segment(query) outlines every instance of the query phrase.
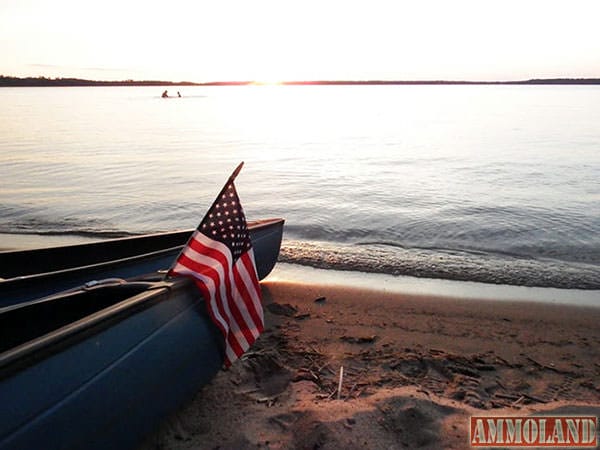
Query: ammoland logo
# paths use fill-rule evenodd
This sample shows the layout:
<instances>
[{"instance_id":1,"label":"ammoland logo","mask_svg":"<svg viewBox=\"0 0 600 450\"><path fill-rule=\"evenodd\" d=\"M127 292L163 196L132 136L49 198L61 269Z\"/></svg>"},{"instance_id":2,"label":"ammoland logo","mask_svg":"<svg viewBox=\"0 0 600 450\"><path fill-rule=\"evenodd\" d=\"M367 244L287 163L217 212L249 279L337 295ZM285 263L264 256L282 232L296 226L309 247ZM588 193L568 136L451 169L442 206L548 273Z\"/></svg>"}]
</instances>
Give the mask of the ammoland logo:
<instances>
[{"instance_id":1,"label":"ammoland logo","mask_svg":"<svg viewBox=\"0 0 600 450\"><path fill-rule=\"evenodd\" d=\"M472 416L470 422L470 446L475 447L572 447L597 447L597 417L591 416Z\"/></svg>"}]
</instances>

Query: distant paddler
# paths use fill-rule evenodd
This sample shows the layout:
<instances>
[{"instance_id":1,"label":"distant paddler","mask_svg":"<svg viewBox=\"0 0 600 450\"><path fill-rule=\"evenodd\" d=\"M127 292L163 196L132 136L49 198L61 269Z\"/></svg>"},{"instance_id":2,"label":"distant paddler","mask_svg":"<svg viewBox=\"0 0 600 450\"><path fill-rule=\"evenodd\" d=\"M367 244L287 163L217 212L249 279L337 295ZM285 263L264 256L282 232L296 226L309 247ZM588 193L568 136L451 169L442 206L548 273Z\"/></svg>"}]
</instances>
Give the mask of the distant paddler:
<instances>
[{"instance_id":1,"label":"distant paddler","mask_svg":"<svg viewBox=\"0 0 600 450\"><path fill-rule=\"evenodd\" d=\"M166 90L162 93L161 97L163 98L167 98L169 97L168 94L168 90Z\"/></svg>"}]
</instances>

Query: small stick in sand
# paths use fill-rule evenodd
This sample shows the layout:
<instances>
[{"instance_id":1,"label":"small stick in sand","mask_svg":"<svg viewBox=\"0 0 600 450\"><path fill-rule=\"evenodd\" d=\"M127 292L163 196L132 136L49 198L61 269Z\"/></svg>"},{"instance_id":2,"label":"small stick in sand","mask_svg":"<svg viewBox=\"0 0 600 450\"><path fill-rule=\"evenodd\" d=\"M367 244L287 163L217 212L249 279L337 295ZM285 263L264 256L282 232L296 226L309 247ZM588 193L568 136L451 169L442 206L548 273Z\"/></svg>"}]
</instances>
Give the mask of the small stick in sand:
<instances>
[{"instance_id":1,"label":"small stick in sand","mask_svg":"<svg viewBox=\"0 0 600 450\"><path fill-rule=\"evenodd\" d=\"M535 402L544 403L548 403L548 400L543 399L538 397L532 396L524 393L521 395L525 397L525 398Z\"/></svg>"},{"instance_id":2,"label":"small stick in sand","mask_svg":"<svg viewBox=\"0 0 600 450\"><path fill-rule=\"evenodd\" d=\"M518 405L525 400L525 397L526 396L522 395L509 406L511 406L513 407Z\"/></svg>"},{"instance_id":3,"label":"small stick in sand","mask_svg":"<svg viewBox=\"0 0 600 450\"><path fill-rule=\"evenodd\" d=\"M339 376L339 380L337 392L337 399L340 400L341 396L341 392L343 380L343 374L344 370L342 365L340 368Z\"/></svg>"}]
</instances>

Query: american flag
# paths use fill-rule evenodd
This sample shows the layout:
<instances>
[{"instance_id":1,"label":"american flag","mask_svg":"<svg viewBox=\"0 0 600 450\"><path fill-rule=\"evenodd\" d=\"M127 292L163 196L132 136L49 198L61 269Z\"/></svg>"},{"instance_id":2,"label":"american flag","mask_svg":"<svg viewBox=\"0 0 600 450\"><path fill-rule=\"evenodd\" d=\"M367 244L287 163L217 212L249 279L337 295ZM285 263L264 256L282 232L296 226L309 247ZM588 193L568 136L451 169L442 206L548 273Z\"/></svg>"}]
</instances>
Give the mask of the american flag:
<instances>
[{"instance_id":1,"label":"american flag","mask_svg":"<svg viewBox=\"0 0 600 450\"><path fill-rule=\"evenodd\" d=\"M228 367L252 345L264 328L264 322L260 290L253 251L246 221L233 180L241 168L241 164L231 177L194 233L168 274L190 276L204 295L210 316L225 337L225 366Z\"/></svg>"}]
</instances>

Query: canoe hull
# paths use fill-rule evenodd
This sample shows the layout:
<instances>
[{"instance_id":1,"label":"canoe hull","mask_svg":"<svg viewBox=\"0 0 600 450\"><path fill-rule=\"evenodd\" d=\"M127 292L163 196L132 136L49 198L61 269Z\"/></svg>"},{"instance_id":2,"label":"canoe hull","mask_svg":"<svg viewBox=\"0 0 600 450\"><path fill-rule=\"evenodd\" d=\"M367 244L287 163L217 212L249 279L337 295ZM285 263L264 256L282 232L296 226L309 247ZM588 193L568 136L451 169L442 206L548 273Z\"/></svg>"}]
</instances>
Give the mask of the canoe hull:
<instances>
[{"instance_id":1,"label":"canoe hull","mask_svg":"<svg viewBox=\"0 0 600 450\"><path fill-rule=\"evenodd\" d=\"M0 395L3 405L0 411L0 449L125 449L134 447L158 422L166 417L213 377L222 365L222 337L207 315L203 301L192 283L179 283L179 287L137 295L148 299L134 299L149 304L144 309L112 323L101 323L69 339L79 341L64 348L43 350L51 353L37 363L9 375L0 382Z\"/></svg>"}]
</instances>

